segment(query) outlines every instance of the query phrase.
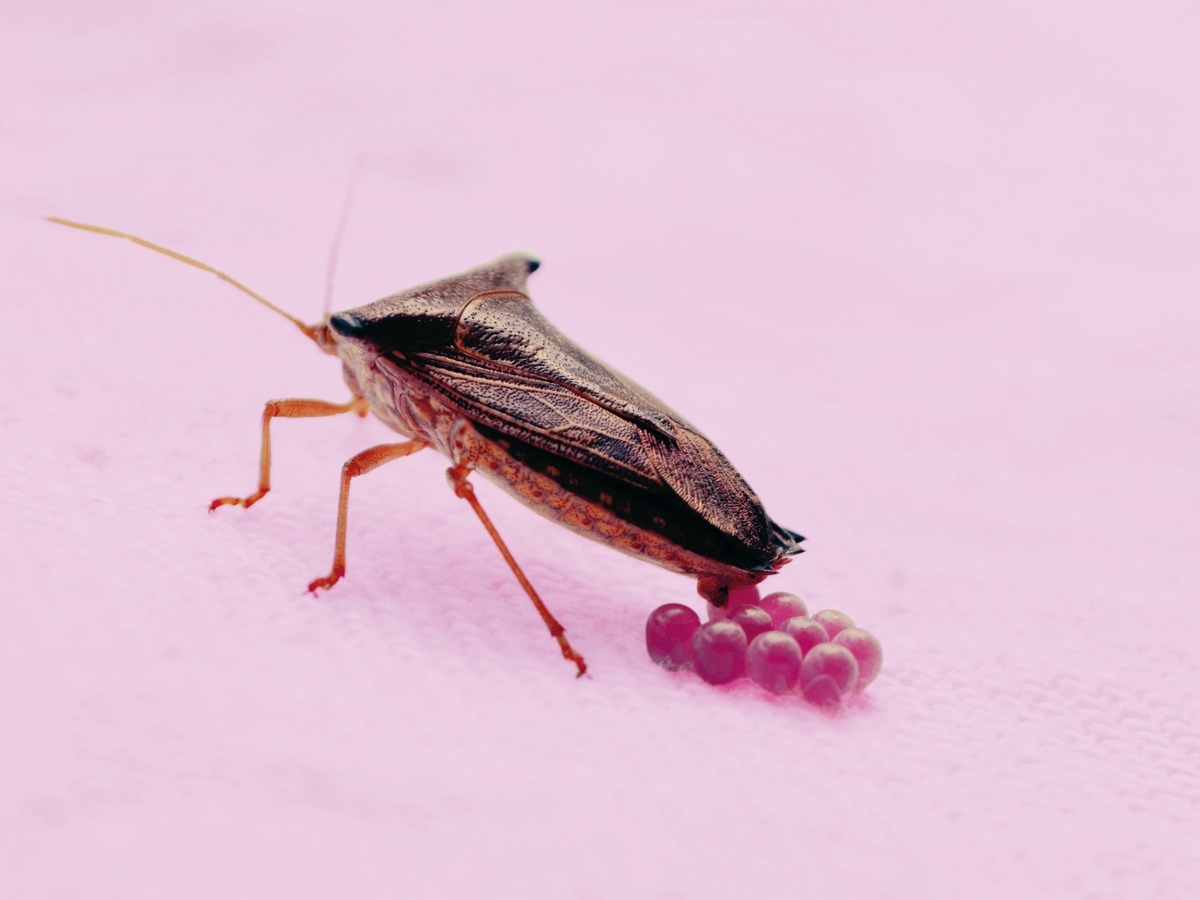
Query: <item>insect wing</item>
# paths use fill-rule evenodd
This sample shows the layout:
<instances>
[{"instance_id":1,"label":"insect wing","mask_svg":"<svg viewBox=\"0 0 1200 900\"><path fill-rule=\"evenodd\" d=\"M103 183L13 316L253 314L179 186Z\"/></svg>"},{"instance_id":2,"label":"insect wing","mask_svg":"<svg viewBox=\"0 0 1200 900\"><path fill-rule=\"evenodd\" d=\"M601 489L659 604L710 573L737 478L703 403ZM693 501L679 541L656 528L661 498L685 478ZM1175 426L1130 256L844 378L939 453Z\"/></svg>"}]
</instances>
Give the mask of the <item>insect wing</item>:
<instances>
[{"instance_id":1,"label":"insect wing","mask_svg":"<svg viewBox=\"0 0 1200 900\"><path fill-rule=\"evenodd\" d=\"M506 292L482 295L469 302L460 319L454 348L442 352L422 351L404 355L409 367L475 420L522 441L626 481L669 490L714 527L764 554L773 555L778 540L757 496L718 449L660 401L583 350L540 315L525 295Z\"/></svg>"}]
</instances>

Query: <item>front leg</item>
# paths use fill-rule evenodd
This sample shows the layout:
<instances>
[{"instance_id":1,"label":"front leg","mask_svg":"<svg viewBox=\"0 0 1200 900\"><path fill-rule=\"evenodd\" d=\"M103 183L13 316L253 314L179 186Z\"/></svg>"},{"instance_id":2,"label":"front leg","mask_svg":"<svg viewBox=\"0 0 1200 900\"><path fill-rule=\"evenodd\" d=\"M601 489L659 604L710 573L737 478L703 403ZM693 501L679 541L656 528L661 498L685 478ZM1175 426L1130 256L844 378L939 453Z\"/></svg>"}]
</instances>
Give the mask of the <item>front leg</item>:
<instances>
[{"instance_id":1,"label":"front leg","mask_svg":"<svg viewBox=\"0 0 1200 900\"><path fill-rule=\"evenodd\" d=\"M364 397L356 397L342 404L310 399L289 399L268 401L265 405L262 420L262 436L258 490L245 498L223 497L213 500L209 508L210 512L224 505L238 505L248 508L262 498L270 489L271 448L270 423L274 417L292 418L329 416L352 412L364 417L369 409Z\"/></svg>"}]
</instances>

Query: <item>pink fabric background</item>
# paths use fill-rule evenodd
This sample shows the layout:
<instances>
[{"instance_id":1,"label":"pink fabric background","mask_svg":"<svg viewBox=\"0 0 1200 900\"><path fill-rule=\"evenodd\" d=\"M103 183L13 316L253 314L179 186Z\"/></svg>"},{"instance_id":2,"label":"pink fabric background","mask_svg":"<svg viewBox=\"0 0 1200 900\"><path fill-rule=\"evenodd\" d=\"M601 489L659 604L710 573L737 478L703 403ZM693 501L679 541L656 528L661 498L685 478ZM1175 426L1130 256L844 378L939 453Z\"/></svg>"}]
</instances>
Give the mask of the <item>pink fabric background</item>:
<instances>
[{"instance_id":1,"label":"pink fabric background","mask_svg":"<svg viewBox=\"0 0 1200 900\"><path fill-rule=\"evenodd\" d=\"M0 893L7 897L781 898L785 897L1191 897L1200 874L1198 527L1200 427L1196 26L1192 4L1004 3L334 3L324 11L267 3L4 3L0 35L0 251L6 312L1 361ZM277 425L275 492L254 510L204 511L211 497L253 489L261 402L287 396L345 397L338 370L282 322L215 280L130 246L42 224L53 213L132 230L215 264L308 320L319 317L330 242L356 161L362 172L335 284L339 309L525 247L544 258L530 290L560 327L667 399L725 449L779 520L809 535L809 551L769 585L848 612L883 639L886 669L863 703L834 719L743 685L722 692L651 666L641 645L644 616L661 602L696 602L692 584L557 530L484 485L480 495L593 670L576 681L432 453L389 465L355 486L347 581L316 600L301 590L329 565L340 462L389 433L377 422L322 420Z\"/></svg>"}]
</instances>

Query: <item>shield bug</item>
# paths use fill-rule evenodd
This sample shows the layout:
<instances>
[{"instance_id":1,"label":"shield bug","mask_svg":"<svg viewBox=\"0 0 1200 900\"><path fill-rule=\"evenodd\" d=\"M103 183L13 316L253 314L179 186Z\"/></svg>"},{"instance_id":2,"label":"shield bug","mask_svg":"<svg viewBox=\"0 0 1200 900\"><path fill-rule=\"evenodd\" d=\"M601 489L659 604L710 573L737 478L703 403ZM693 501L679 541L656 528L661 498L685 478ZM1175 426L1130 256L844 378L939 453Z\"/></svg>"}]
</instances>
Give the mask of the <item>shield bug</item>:
<instances>
[{"instance_id":1,"label":"shield bug","mask_svg":"<svg viewBox=\"0 0 1200 900\"><path fill-rule=\"evenodd\" d=\"M311 581L309 591L331 587L345 575L348 499L351 480L388 462L431 447L451 460L447 475L453 491L471 506L568 659L584 674L585 664L514 559L476 497L469 475L477 471L534 511L582 535L697 580L698 592L717 607L726 604L730 588L758 583L801 551L802 536L771 521L758 497L720 451L692 425L644 389L595 358L542 317L526 293L526 280L540 265L531 255L511 254L456 275L419 285L363 306L324 316L318 324L306 325L230 277L208 265L125 232L52 217L59 224L129 240L220 277L295 324L321 350L340 359L351 398L343 403L306 399L272 400L264 406L258 488L247 497L218 497L209 510L228 505L252 506L270 490L270 422L275 417L311 417L370 412L408 440L368 448L348 460L342 468L333 563L330 573Z\"/></svg>"}]
</instances>

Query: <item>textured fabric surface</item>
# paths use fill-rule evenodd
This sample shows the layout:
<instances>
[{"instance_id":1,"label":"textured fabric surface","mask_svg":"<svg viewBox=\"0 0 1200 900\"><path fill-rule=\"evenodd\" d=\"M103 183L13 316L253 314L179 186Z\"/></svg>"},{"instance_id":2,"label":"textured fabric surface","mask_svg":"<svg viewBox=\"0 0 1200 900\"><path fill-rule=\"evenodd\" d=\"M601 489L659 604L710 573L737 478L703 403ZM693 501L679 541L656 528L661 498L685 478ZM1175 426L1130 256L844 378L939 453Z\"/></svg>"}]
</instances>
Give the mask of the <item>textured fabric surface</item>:
<instances>
[{"instance_id":1,"label":"textured fabric surface","mask_svg":"<svg viewBox=\"0 0 1200 900\"><path fill-rule=\"evenodd\" d=\"M1195 14L1187 4L705 3L336 4L321 12L265 3L121 3L5 3L0 37L0 258L6 323L0 360L0 545L5 572L0 639L0 896L15 897L787 898L821 891L843 897L1192 897L1200 874L1199 583L1200 433ZM592 670L577 681L432 453L394 462L354 484L346 581L316 599L302 588L329 566L340 463L391 433L353 417L277 423L273 493L253 509L205 510L212 497L254 489L261 402L282 397L346 398L339 371L285 323L214 279L126 244L41 223L49 213L125 228L215 264L308 321L321 315L329 252L354 171L359 174L332 289L339 309L524 248L544 260L529 289L550 321L671 404L721 446L780 522L809 536L807 551L768 585L847 612L884 642L885 670L864 699L834 718L743 684L720 690L652 666L642 645L644 617L661 602L698 603L692 583L556 529L484 483L478 493Z\"/></svg>"}]
</instances>

